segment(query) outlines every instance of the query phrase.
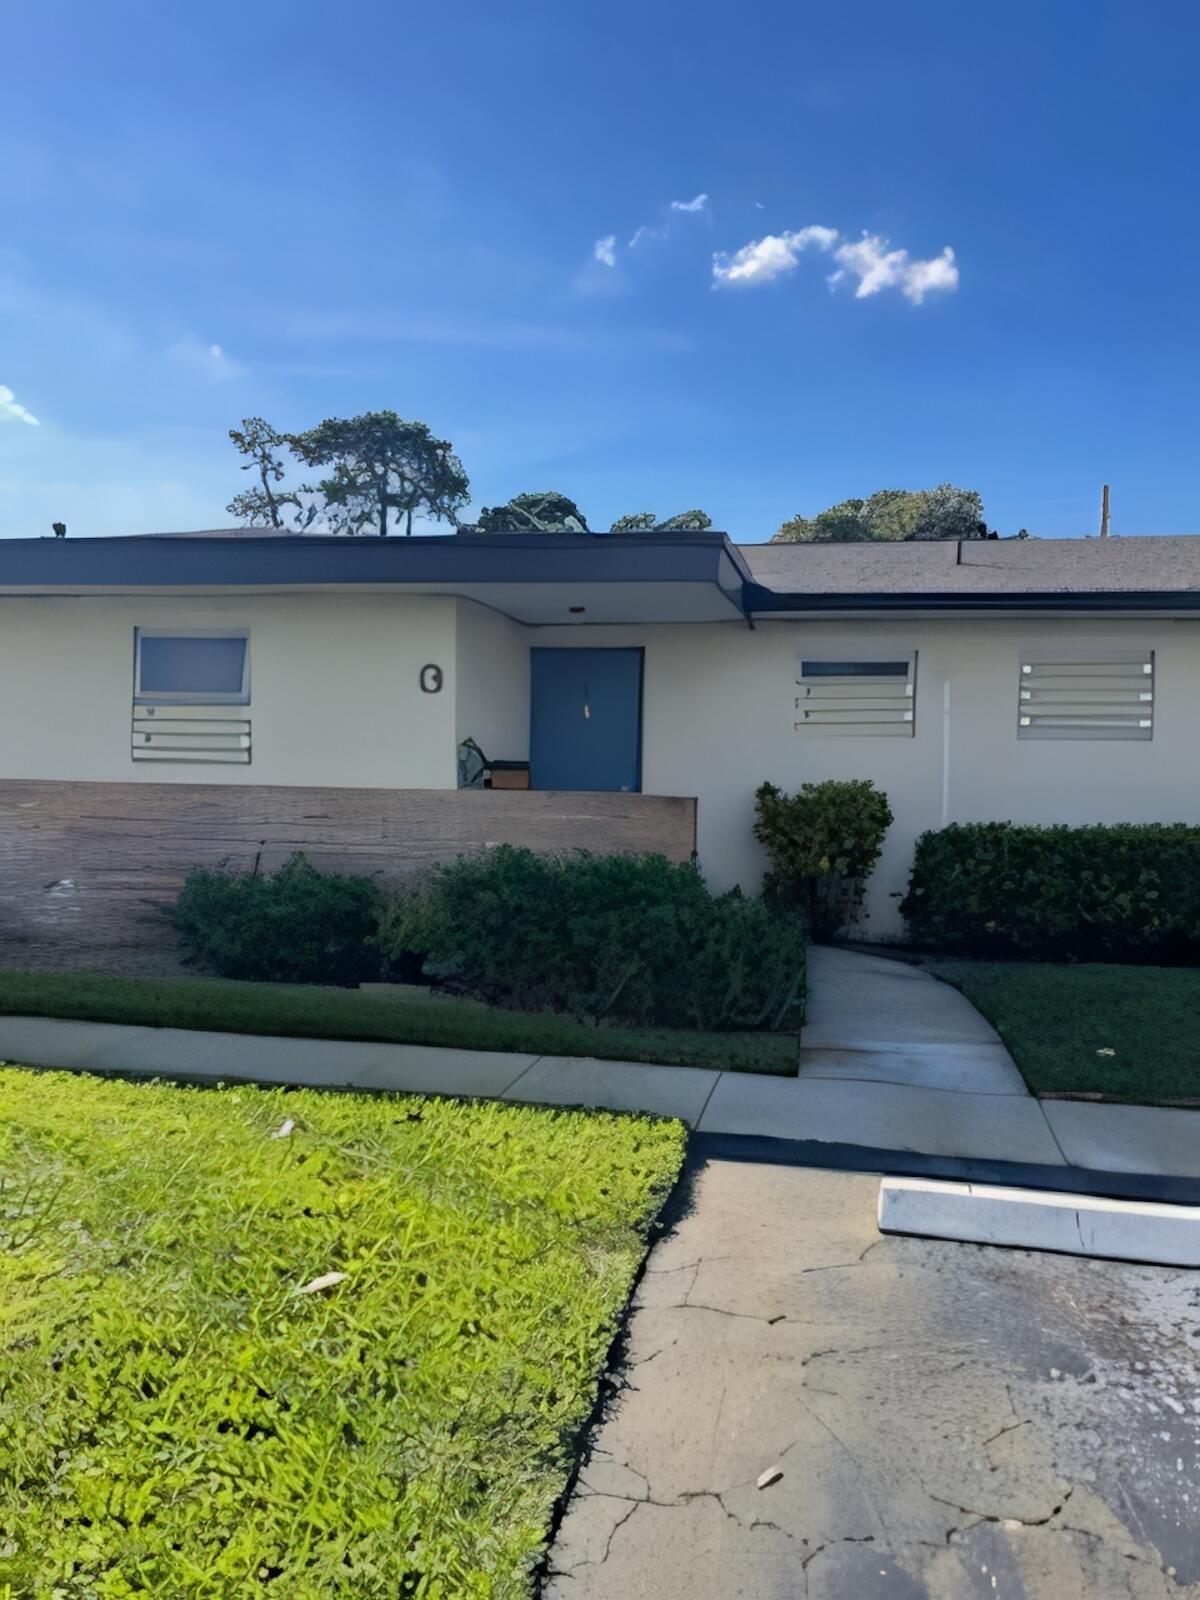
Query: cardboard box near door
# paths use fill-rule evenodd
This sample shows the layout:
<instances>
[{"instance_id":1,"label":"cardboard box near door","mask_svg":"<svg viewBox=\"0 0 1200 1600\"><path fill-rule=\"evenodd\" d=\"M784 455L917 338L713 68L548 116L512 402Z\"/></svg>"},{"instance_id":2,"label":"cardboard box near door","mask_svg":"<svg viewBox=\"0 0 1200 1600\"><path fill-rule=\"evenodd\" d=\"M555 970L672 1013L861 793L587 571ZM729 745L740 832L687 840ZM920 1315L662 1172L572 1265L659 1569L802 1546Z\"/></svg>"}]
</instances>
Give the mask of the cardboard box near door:
<instances>
[{"instance_id":1,"label":"cardboard box near door","mask_svg":"<svg viewBox=\"0 0 1200 1600\"><path fill-rule=\"evenodd\" d=\"M497 761L490 764L490 787L499 790L530 790L530 767L529 762Z\"/></svg>"}]
</instances>

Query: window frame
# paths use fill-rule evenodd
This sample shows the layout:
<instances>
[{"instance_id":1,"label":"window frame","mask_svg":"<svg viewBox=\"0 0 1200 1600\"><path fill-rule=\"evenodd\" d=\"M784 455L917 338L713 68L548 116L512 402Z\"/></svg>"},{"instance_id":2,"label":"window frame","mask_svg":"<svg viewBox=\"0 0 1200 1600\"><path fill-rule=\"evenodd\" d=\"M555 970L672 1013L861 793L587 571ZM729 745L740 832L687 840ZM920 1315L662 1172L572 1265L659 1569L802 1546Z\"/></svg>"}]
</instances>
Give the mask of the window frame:
<instances>
[{"instance_id":1,"label":"window frame","mask_svg":"<svg viewBox=\"0 0 1200 1600\"><path fill-rule=\"evenodd\" d=\"M133 704L138 705L250 705L250 629L245 627L197 628L162 627L145 628L135 625L134 634L133 682ZM236 691L195 691L191 690L145 691L141 687L142 667L142 643L145 638L239 640L243 643L241 687Z\"/></svg>"}]
</instances>

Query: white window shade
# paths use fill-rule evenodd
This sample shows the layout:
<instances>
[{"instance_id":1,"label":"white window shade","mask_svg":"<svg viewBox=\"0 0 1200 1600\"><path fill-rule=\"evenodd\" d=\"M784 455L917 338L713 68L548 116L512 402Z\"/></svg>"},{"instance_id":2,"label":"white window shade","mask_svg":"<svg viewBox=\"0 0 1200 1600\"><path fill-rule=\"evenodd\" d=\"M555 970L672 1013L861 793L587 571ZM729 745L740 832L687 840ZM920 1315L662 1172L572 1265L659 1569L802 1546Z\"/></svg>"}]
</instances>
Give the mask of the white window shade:
<instances>
[{"instance_id":1,"label":"white window shade","mask_svg":"<svg viewBox=\"0 0 1200 1600\"><path fill-rule=\"evenodd\" d=\"M1021 663L1018 720L1018 738L1049 740L1150 740L1153 735L1154 686L1154 656L1151 651L1132 658L1048 661L1025 657Z\"/></svg>"},{"instance_id":2,"label":"white window shade","mask_svg":"<svg viewBox=\"0 0 1200 1600\"><path fill-rule=\"evenodd\" d=\"M163 762L249 764L251 759L251 721L230 709L199 705L151 706L135 705L133 709L131 754L134 761Z\"/></svg>"},{"instance_id":3,"label":"white window shade","mask_svg":"<svg viewBox=\"0 0 1200 1600\"><path fill-rule=\"evenodd\" d=\"M805 735L913 737L915 722L915 689L916 655L876 660L829 660L801 658L798 663L795 731Z\"/></svg>"}]
</instances>

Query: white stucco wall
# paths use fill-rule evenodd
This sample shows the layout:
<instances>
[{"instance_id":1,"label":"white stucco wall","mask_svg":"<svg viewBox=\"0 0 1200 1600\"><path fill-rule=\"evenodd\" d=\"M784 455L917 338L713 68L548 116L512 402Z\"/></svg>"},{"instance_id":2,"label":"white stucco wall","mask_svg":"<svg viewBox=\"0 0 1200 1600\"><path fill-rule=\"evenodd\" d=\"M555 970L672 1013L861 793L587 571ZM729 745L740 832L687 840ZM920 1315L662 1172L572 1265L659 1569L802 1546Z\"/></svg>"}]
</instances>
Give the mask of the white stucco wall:
<instances>
[{"instance_id":1,"label":"white stucco wall","mask_svg":"<svg viewBox=\"0 0 1200 1600\"><path fill-rule=\"evenodd\" d=\"M436 788L455 787L455 600L436 597L290 594L269 596L60 598L0 597L0 771L5 777L102 781ZM251 705L235 714L250 716L253 760L246 766L131 761L132 641L136 628L249 628ZM428 662L442 666L445 686L437 695L420 691L419 670Z\"/></svg>"},{"instance_id":2,"label":"white stucco wall","mask_svg":"<svg viewBox=\"0 0 1200 1600\"><path fill-rule=\"evenodd\" d=\"M788 622L600 627L525 628L482 606L449 598L335 594L273 596L0 598L0 777L82 781L453 788L458 739L470 735L497 760L528 757L529 646L644 647L643 786L647 793L697 797L700 864L714 887L758 888L764 860L752 836L753 793L765 778L789 789L822 778L871 777L886 791L896 817L869 892L867 934L888 938L904 932L895 906L905 889L916 835L954 820L1003 819L1038 821L1200 820L1200 624L1184 621L1047 621ZM250 766L134 763L130 756L133 633L135 628L249 628L253 759ZM1019 662L1049 646L1099 658L1115 650L1155 650L1155 734L1150 742L1017 740ZM915 737L824 737L794 732L796 657L881 658L918 651ZM427 663L443 668L442 692L422 694L418 674Z\"/></svg>"},{"instance_id":3,"label":"white stucco wall","mask_svg":"<svg viewBox=\"0 0 1200 1600\"><path fill-rule=\"evenodd\" d=\"M501 613L469 600L457 601L456 702L457 739L473 738L490 759L518 761L528 760L530 719L530 646L538 631L518 624Z\"/></svg>"},{"instance_id":4,"label":"white stucco wall","mask_svg":"<svg viewBox=\"0 0 1200 1600\"><path fill-rule=\"evenodd\" d=\"M826 778L871 777L887 793L895 818L868 895L868 935L894 938L904 932L896 907L906 885L917 834L950 821L995 820L1086 822L1200 820L1200 626L1184 622L1028 622L982 618L976 622L762 622L754 631L735 625L537 630L539 645L641 644L645 649L643 786L647 793L697 795L699 863L714 887L759 887L764 859L752 836L754 789L766 778L787 789ZM1151 742L1017 740L1019 661L1038 647L1077 648L1081 657L1151 647L1156 653L1155 729ZM853 659L884 658L919 651L914 738L833 737L794 732L795 666L798 655Z\"/></svg>"}]
</instances>

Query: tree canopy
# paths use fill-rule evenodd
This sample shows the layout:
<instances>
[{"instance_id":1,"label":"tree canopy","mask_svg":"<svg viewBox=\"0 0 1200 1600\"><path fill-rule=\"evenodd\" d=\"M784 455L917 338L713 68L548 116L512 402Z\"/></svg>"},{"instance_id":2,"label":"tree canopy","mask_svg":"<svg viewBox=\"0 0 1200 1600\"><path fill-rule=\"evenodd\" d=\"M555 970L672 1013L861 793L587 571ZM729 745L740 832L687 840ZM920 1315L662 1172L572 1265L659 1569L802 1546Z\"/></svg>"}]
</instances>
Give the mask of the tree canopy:
<instances>
[{"instance_id":1,"label":"tree canopy","mask_svg":"<svg viewBox=\"0 0 1200 1600\"><path fill-rule=\"evenodd\" d=\"M410 535L414 516L460 525L459 514L469 500L469 480L450 442L434 436L427 423L402 419L395 411L384 410L346 418L328 418L302 433L282 433L261 417L248 417L228 435L244 460L241 470L257 474L258 483L232 498L226 509L248 526L328 529L334 533L386 535L400 522ZM473 530L485 533L536 532L589 532L586 517L574 500L557 489L518 494L500 506L482 509ZM661 520L649 510L624 516L611 524L613 533L702 531L713 526L705 511L694 508ZM306 466L325 470L317 482L284 486L287 452Z\"/></svg>"},{"instance_id":2,"label":"tree canopy","mask_svg":"<svg viewBox=\"0 0 1200 1600\"><path fill-rule=\"evenodd\" d=\"M449 441L436 438L424 422L402 420L394 411L386 410L345 419L329 418L311 429L288 437L292 450L306 465L331 469L315 488L324 500L324 511L336 532L387 535L392 512L405 520L406 532L411 533L413 514L456 523L458 512L469 498L469 483L464 470Z\"/></svg>"},{"instance_id":3,"label":"tree canopy","mask_svg":"<svg viewBox=\"0 0 1200 1600\"><path fill-rule=\"evenodd\" d=\"M573 500L560 492L551 490L518 495L502 506L484 509L479 515L478 529L486 533L509 532L589 532L585 516ZM712 521L703 510L693 509L663 520L649 511L630 514L616 520L609 530L614 533L702 530L712 527Z\"/></svg>"},{"instance_id":4,"label":"tree canopy","mask_svg":"<svg viewBox=\"0 0 1200 1600\"><path fill-rule=\"evenodd\" d=\"M613 523L610 531L617 533L649 531L703 531L712 527L712 519L701 509L692 509L660 521L654 512L645 512L630 514L618 519Z\"/></svg>"},{"instance_id":5,"label":"tree canopy","mask_svg":"<svg viewBox=\"0 0 1200 1600\"><path fill-rule=\"evenodd\" d=\"M302 502L298 491L279 489L287 469L281 451L289 446L289 439L260 417L243 418L241 429L229 429L229 436L238 452L246 458L240 470L257 473L259 480L258 485L243 491L232 499L225 509L246 525L280 528L285 525L284 515L289 509L295 514L302 514Z\"/></svg>"},{"instance_id":6,"label":"tree canopy","mask_svg":"<svg viewBox=\"0 0 1200 1600\"><path fill-rule=\"evenodd\" d=\"M809 518L798 514L784 522L770 542L851 542L962 539L988 537L980 493L945 483L928 490L884 489L865 499L847 499Z\"/></svg>"},{"instance_id":7,"label":"tree canopy","mask_svg":"<svg viewBox=\"0 0 1200 1600\"><path fill-rule=\"evenodd\" d=\"M517 532L588 532L586 518L572 499L558 491L551 490L519 494L500 507L482 509L478 521L479 531L486 533Z\"/></svg>"},{"instance_id":8,"label":"tree canopy","mask_svg":"<svg viewBox=\"0 0 1200 1600\"><path fill-rule=\"evenodd\" d=\"M712 520L702 509L691 509L658 523L655 531L704 531L712 527Z\"/></svg>"}]
</instances>

